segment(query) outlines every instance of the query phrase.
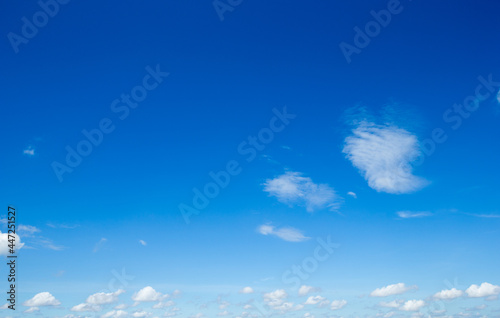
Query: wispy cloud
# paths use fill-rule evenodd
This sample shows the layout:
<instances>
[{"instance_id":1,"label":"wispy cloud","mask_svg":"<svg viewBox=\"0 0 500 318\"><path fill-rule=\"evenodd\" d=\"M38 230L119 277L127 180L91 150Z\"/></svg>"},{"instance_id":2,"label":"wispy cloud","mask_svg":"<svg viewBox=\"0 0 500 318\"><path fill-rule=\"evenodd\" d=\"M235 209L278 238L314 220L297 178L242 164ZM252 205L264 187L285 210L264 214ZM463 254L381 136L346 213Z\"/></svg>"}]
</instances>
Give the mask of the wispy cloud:
<instances>
[{"instance_id":1,"label":"wispy cloud","mask_svg":"<svg viewBox=\"0 0 500 318\"><path fill-rule=\"evenodd\" d=\"M276 228L273 226L266 224L258 227L258 233L265 235L273 235L278 237L286 241L293 242L303 242L311 238L304 236L300 230L290 227L280 228Z\"/></svg>"},{"instance_id":2,"label":"wispy cloud","mask_svg":"<svg viewBox=\"0 0 500 318\"><path fill-rule=\"evenodd\" d=\"M35 149L31 146L27 147L27 148L23 150L23 154L30 156L34 156L35 154Z\"/></svg>"},{"instance_id":3,"label":"wispy cloud","mask_svg":"<svg viewBox=\"0 0 500 318\"><path fill-rule=\"evenodd\" d=\"M146 244L148 243L143 240L139 240L139 243L144 246L148 245Z\"/></svg>"},{"instance_id":4,"label":"wispy cloud","mask_svg":"<svg viewBox=\"0 0 500 318\"><path fill-rule=\"evenodd\" d=\"M100 250L107 240L106 238L101 238L96 244L94 247L93 251L94 253Z\"/></svg>"},{"instance_id":5,"label":"wispy cloud","mask_svg":"<svg viewBox=\"0 0 500 318\"><path fill-rule=\"evenodd\" d=\"M358 123L356 128L352 130L352 134L345 139L343 151L351 162L360 172L367 181L369 186L377 191L395 194L410 193L419 190L427 185L428 181L420 177L413 175L412 168L412 164L421 154L418 142L417 137L406 130L394 126L382 125L377 125L370 122L363 121Z\"/></svg>"},{"instance_id":6,"label":"wispy cloud","mask_svg":"<svg viewBox=\"0 0 500 318\"><path fill-rule=\"evenodd\" d=\"M400 218L418 218L430 216L432 215L432 213L427 211L416 212L408 211L398 211L397 214Z\"/></svg>"},{"instance_id":7,"label":"wispy cloud","mask_svg":"<svg viewBox=\"0 0 500 318\"><path fill-rule=\"evenodd\" d=\"M403 283L399 283L395 284L389 285L379 288L376 289L370 293L370 296L375 297L384 297L392 295L397 295L402 294L408 291L413 289L417 289L417 287L415 286L408 287Z\"/></svg>"},{"instance_id":8,"label":"wispy cloud","mask_svg":"<svg viewBox=\"0 0 500 318\"><path fill-rule=\"evenodd\" d=\"M303 177L301 173L290 171L273 179L268 179L264 184L264 191L268 192L271 196L275 196L279 201L292 206L296 205L305 206L308 212L312 212L319 209L328 208L331 210L338 208L340 199L333 189L328 184L316 184L308 177Z\"/></svg>"}]
</instances>

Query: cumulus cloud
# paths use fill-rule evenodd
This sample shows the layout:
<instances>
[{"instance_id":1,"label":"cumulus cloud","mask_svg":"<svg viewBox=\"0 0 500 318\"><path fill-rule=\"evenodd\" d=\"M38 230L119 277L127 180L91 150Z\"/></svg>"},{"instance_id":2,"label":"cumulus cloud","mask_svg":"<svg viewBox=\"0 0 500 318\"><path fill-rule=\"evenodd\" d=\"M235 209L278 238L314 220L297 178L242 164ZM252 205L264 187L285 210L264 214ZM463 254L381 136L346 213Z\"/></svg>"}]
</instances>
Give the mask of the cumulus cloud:
<instances>
[{"instance_id":1,"label":"cumulus cloud","mask_svg":"<svg viewBox=\"0 0 500 318\"><path fill-rule=\"evenodd\" d=\"M422 300L409 300L405 302L399 309L405 311L418 311L421 307L425 306L425 302Z\"/></svg>"},{"instance_id":2,"label":"cumulus cloud","mask_svg":"<svg viewBox=\"0 0 500 318\"><path fill-rule=\"evenodd\" d=\"M100 305L112 303L118 301L118 296L126 291L120 289L115 292L107 293L103 292L94 294L89 296L86 301L87 303L96 305Z\"/></svg>"},{"instance_id":3,"label":"cumulus cloud","mask_svg":"<svg viewBox=\"0 0 500 318\"><path fill-rule=\"evenodd\" d=\"M459 297L463 295L463 291L459 290L455 289L457 288L453 288L448 290L443 290L437 293L433 296L435 299L448 300L454 299Z\"/></svg>"},{"instance_id":4,"label":"cumulus cloud","mask_svg":"<svg viewBox=\"0 0 500 318\"><path fill-rule=\"evenodd\" d=\"M419 218L423 217L430 216L433 214L431 213L426 211L418 212L404 211L400 211L396 214L401 218Z\"/></svg>"},{"instance_id":5,"label":"cumulus cloud","mask_svg":"<svg viewBox=\"0 0 500 318\"><path fill-rule=\"evenodd\" d=\"M309 296L304 304L307 305L315 305L325 300L325 298L319 295L315 296Z\"/></svg>"},{"instance_id":6,"label":"cumulus cloud","mask_svg":"<svg viewBox=\"0 0 500 318\"><path fill-rule=\"evenodd\" d=\"M338 206L339 202L339 198L333 189L326 184L316 184L308 177L303 177L301 173L297 172L286 172L286 173L275 178L266 180L264 184L264 191L268 192L270 196L275 196L279 201L292 206L304 206L308 212L314 212L315 210L327 208L334 211Z\"/></svg>"},{"instance_id":7,"label":"cumulus cloud","mask_svg":"<svg viewBox=\"0 0 500 318\"><path fill-rule=\"evenodd\" d=\"M2 233L0 230L0 255L1 255L5 256L10 254L10 249L9 244L10 246L9 239L9 234L7 233ZM24 245L21 241L20 237L16 234L10 234L12 240L12 236L14 237L15 247L15 252L16 252L21 249Z\"/></svg>"},{"instance_id":8,"label":"cumulus cloud","mask_svg":"<svg viewBox=\"0 0 500 318\"><path fill-rule=\"evenodd\" d=\"M59 300L56 299L53 295L48 292L42 292L37 294L32 298L28 300L23 303L24 306L32 307L53 306L57 306L61 304Z\"/></svg>"},{"instance_id":9,"label":"cumulus cloud","mask_svg":"<svg viewBox=\"0 0 500 318\"><path fill-rule=\"evenodd\" d=\"M146 302L159 301L165 298L166 297L159 292L158 292L150 286L147 286L140 290L132 296L132 299L137 302Z\"/></svg>"},{"instance_id":10,"label":"cumulus cloud","mask_svg":"<svg viewBox=\"0 0 500 318\"><path fill-rule=\"evenodd\" d=\"M284 289L278 289L274 291L269 293L265 293L263 296L264 300L269 306L273 307L277 307L283 304L285 299L289 296L288 295Z\"/></svg>"},{"instance_id":11,"label":"cumulus cloud","mask_svg":"<svg viewBox=\"0 0 500 318\"><path fill-rule=\"evenodd\" d=\"M254 292L254 290L250 287L246 287L242 288L239 292L239 293L244 294L250 294Z\"/></svg>"},{"instance_id":12,"label":"cumulus cloud","mask_svg":"<svg viewBox=\"0 0 500 318\"><path fill-rule=\"evenodd\" d=\"M81 304L73 306L70 310L76 312L96 312L101 310L101 308L100 306L87 303L81 303Z\"/></svg>"},{"instance_id":13,"label":"cumulus cloud","mask_svg":"<svg viewBox=\"0 0 500 318\"><path fill-rule=\"evenodd\" d=\"M299 288L298 293L299 296L304 296L308 294L308 293L315 292L319 291L319 288L312 287L312 286L303 285Z\"/></svg>"},{"instance_id":14,"label":"cumulus cloud","mask_svg":"<svg viewBox=\"0 0 500 318\"><path fill-rule=\"evenodd\" d=\"M376 191L395 194L410 193L418 190L429 184L426 180L420 177L413 175L413 171L412 163L419 157L421 153L418 142L417 137L406 130L393 126L385 126L363 121L356 128L352 130L352 134L345 139L343 151L351 162L360 172L367 181L369 186Z\"/></svg>"},{"instance_id":15,"label":"cumulus cloud","mask_svg":"<svg viewBox=\"0 0 500 318\"><path fill-rule=\"evenodd\" d=\"M258 233L265 235L273 235L278 237L286 241L293 242L303 242L311 238L304 236L300 230L291 227L277 228L273 227L275 226L267 225L262 225L258 227Z\"/></svg>"},{"instance_id":16,"label":"cumulus cloud","mask_svg":"<svg viewBox=\"0 0 500 318\"><path fill-rule=\"evenodd\" d=\"M475 297L473 298L482 297L495 296L499 294L500 294L500 286L491 284L486 282L483 282L480 286L473 284L468 288L465 291L469 297Z\"/></svg>"},{"instance_id":17,"label":"cumulus cloud","mask_svg":"<svg viewBox=\"0 0 500 318\"><path fill-rule=\"evenodd\" d=\"M343 308L347 303L347 301L345 300L335 300L331 302L330 307L333 310L337 310Z\"/></svg>"},{"instance_id":18,"label":"cumulus cloud","mask_svg":"<svg viewBox=\"0 0 500 318\"><path fill-rule=\"evenodd\" d=\"M376 289L370 293L370 296L375 297L384 297L392 295L396 295L404 293L412 289L416 289L416 286L408 287L403 283L396 283L398 284L394 284L379 288Z\"/></svg>"}]
</instances>

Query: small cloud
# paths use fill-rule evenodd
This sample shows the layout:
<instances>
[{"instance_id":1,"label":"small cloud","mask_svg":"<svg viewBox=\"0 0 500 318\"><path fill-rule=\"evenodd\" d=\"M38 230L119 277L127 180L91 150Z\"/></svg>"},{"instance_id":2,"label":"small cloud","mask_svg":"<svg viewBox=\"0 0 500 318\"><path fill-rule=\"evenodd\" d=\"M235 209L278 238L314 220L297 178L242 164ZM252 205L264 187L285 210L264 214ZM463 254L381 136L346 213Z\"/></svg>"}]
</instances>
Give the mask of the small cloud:
<instances>
[{"instance_id":1,"label":"small cloud","mask_svg":"<svg viewBox=\"0 0 500 318\"><path fill-rule=\"evenodd\" d=\"M136 301L137 302L147 302L160 301L167 297L167 295L164 295L159 292L158 292L153 288L150 286L148 286L143 288L137 292L132 296L132 300Z\"/></svg>"},{"instance_id":2,"label":"small cloud","mask_svg":"<svg viewBox=\"0 0 500 318\"><path fill-rule=\"evenodd\" d=\"M387 308L399 308L404 301L402 300L392 300L394 301L386 302L381 302L380 301L379 306Z\"/></svg>"},{"instance_id":3,"label":"small cloud","mask_svg":"<svg viewBox=\"0 0 500 318\"><path fill-rule=\"evenodd\" d=\"M94 254L95 253L100 250L103 245L107 240L106 238L101 238L96 244L93 250Z\"/></svg>"},{"instance_id":4,"label":"small cloud","mask_svg":"<svg viewBox=\"0 0 500 318\"><path fill-rule=\"evenodd\" d=\"M454 299L459 297L463 295L463 291L459 290L455 289L457 288L453 288L448 290L443 290L437 293L433 296L435 299L448 300Z\"/></svg>"},{"instance_id":5,"label":"small cloud","mask_svg":"<svg viewBox=\"0 0 500 318\"><path fill-rule=\"evenodd\" d=\"M23 303L23 306L33 307L50 306L57 306L61 304L59 300L56 299L53 295L48 292L42 292L37 294L32 298L28 300Z\"/></svg>"},{"instance_id":6,"label":"small cloud","mask_svg":"<svg viewBox=\"0 0 500 318\"><path fill-rule=\"evenodd\" d=\"M40 311L39 307L32 307L24 311L24 313L32 313Z\"/></svg>"},{"instance_id":7,"label":"small cloud","mask_svg":"<svg viewBox=\"0 0 500 318\"><path fill-rule=\"evenodd\" d=\"M242 288L239 292L239 293L244 294L249 294L254 293L254 290L250 287L246 287Z\"/></svg>"},{"instance_id":8,"label":"small cloud","mask_svg":"<svg viewBox=\"0 0 500 318\"><path fill-rule=\"evenodd\" d=\"M264 191L269 193L270 196L274 196L281 202L293 206L295 205L304 206L308 212L313 212L316 210L326 208L333 210L337 209L339 204L340 199L332 188L326 184L316 184L308 177L303 177L300 172L290 172L290 171L273 179L268 179L264 184Z\"/></svg>"},{"instance_id":9,"label":"small cloud","mask_svg":"<svg viewBox=\"0 0 500 318\"><path fill-rule=\"evenodd\" d=\"M402 294L410 290L418 288L416 286L408 287L403 283L396 283L398 284L394 284L379 288L376 289L370 293L371 298L372 297L386 297L386 296Z\"/></svg>"},{"instance_id":10,"label":"small cloud","mask_svg":"<svg viewBox=\"0 0 500 318\"><path fill-rule=\"evenodd\" d=\"M305 302L304 304L307 305L315 305L325 300L325 298L319 295L315 295L317 296L309 296Z\"/></svg>"},{"instance_id":11,"label":"small cloud","mask_svg":"<svg viewBox=\"0 0 500 318\"><path fill-rule=\"evenodd\" d=\"M288 146L284 145L282 145L281 148L284 149L288 150L292 150L292 148Z\"/></svg>"},{"instance_id":12,"label":"small cloud","mask_svg":"<svg viewBox=\"0 0 500 318\"><path fill-rule=\"evenodd\" d=\"M347 301L345 300L335 300L331 302L330 306L331 310L338 310L344 307L347 303Z\"/></svg>"},{"instance_id":13,"label":"small cloud","mask_svg":"<svg viewBox=\"0 0 500 318\"><path fill-rule=\"evenodd\" d=\"M418 218L430 216L433 214L430 212L425 211L421 212L402 211L400 211L396 213L399 217L404 219L407 218Z\"/></svg>"},{"instance_id":14,"label":"small cloud","mask_svg":"<svg viewBox=\"0 0 500 318\"><path fill-rule=\"evenodd\" d=\"M34 156L35 154L35 149L31 146L29 146L29 147L23 150L23 154L30 156Z\"/></svg>"},{"instance_id":15,"label":"small cloud","mask_svg":"<svg viewBox=\"0 0 500 318\"><path fill-rule=\"evenodd\" d=\"M304 236L300 230L290 227L284 228L280 228L276 229L274 226L268 225L261 225L258 229L258 233L265 235L273 235L278 237L286 241L293 242L303 242L311 238Z\"/></svg>"},{"instance_id":16,"label":"small cloud","mask_svg":"<svg viewBox=\"0 0 500 318\"><path fill-rule=\"evenodd\" d=\"M144 246L148 245L147 244L144 240L139 240L139 243Z\"/></svg>"},{"instance_id":17,"label":"small cloud","mask_svg":"<svg viewBox=\"0 0 500 318\"><path fill-rule=\"evenodd\" d=\"M118 296L125 292L125 290L120 289L114 292L108 293L106 293L102 292L91 295L87 298L86 302L89 304L97 305L101 305L113 303L118 301Z\"/></svg>"},{"instance_id":18,"label":"small cloud","mask_svg":"<svg viewBox=\"0 0 500 318\"><path fill-rule=\"evenodd\" d=\"M18 231L21 232L21 235L26 236L28 236L38 232L41 232L41 230L34 226L28 225L22 225L22 224L18 226Z\"/></svg>"},{"instance_id":19,"label":"small cloud","mask_svg":"<svg viewBox=\"0 0 500 318\"><path fill-rule=\"evenodd\" d=\"M422 300L409 300L405 302L399 309L403 311L418 311L421 307L425 306L425 302Z\"/></svg>"},{"instance_id":20,"label":"small cloud","mask_svg":"<svg viewBox=\"0 0 500 318\"><path fill-rule=\"evenodd\" d=\"M354 198L358 198L357 197L356 193L352 192L349 192L346 194Z\"/></svg>"},{"instance_id":21,"label":"small cloud","mask_svg":"<svg viewBox=\"0 0 500 318\"><path fill-rule=\"evenodd\" d=\"M313 287L311 286L303 285L299 288L298 293L299 296L304 296L312 292L317 292L321 290L318 288Z\"/></svg>"}]
</instances>

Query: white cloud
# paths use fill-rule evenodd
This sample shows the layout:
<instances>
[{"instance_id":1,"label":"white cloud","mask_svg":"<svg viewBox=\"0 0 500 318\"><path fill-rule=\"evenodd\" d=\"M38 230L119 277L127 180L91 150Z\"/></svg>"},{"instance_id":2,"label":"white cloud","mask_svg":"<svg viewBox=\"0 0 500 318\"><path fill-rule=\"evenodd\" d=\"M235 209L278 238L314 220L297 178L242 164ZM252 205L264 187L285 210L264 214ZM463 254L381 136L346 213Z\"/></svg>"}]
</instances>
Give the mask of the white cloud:
<instances>
[{"instance_id":1,"label":"white cloud","mask_svg":"<svg viewBox=\"0 0 500 318\"><path fill-rule=\"evenodd\" d=\"M346 194L354 198L358 198L357 197L356 193L350 191Z\"/></svg>"},{"instance_id":2,"label":"white cloud","mask_svg":"<svg viewBox=\"0 0 500 318\"><path fill-rule=\"evenodd\" d=\"M23 154L30 156L33 156L35 153L35 151L33 147L31 146L29 146L29 147L23 150Z\"/></svg>"},{"instance_id":3,"label":"white cloud","mask_svg":"<svg viewBox=\"0 0 500 318\"><path fill-rule=\"evenodd\" d=\"M454 299L459 297L463 295L463 291L459 290L455 289L457 288L453 288L448 290L443 290L435 294L434 295L433 297L437 299L446 300Z\"/></svg>"},{"instance_id":4,"label":"white cloud","mask_svg":"<svg viewBox=\"0 0 500 318\"><path fill-rule=\"evenodd\" d=\"M76 312L94 312L99 311L101 310L100 306L86 303L81 303L81 304L73 306L70 310Z\"/></svg>"},{"instance_id":5,"label":"white cloud","mask_svg":"<svg viewBox=\"0 0 500 318\"><path fill-rule=\"evenodd\" d=\"M32 313L40 311L41 310L37 307L32 307L24 311L24 313Z\"/></svg>"},{"instance_id":6,"label":"white cloud","mask_svg":"<svg viewBox=\"0 0 500 318\"><path fill-rule=\"evenodd\" d=\"M387 296L401 294L407 291L412 289L416 289L416 286L411 287L407 287L404 283L396 283L398 284L394 284L379 288L376 289L370 293L370 296L375 297L385 297Z\"/></svg>"},{"instance_id":7,"label":"white cloud","mask_svg":"<svg viewBox=\"0 0 500 318\"><path fill-rule=\"evenodd\" d=\"M315 296L309 296L304 304L307 305L315 305L325 300L325 298L319 295Z\"/></svg>"},{"instance_id":8,"label":"white cloud","mask_svg":"<svg viewBox=\"0 0 500 318\"><path fill-rule=\"evenodd\" d=\"M345 300L335 300L331 302L330 307L333 310L337 310L343 308L347 303L347 301Z\"/></svg>"},{"instance_id":9,"label":"white cloud","mask_svg":"<svg viewBox=\"0 0 500 318\"><path fill-rule=\"evenodd\" d=\"M291 227L281 228L276 229L274 226L268 225L262 225L258 227L259 233L265 235L273 235L278 237L286 241L293 242L303 242L311 238L304 236L302 232L299 230Z\"/></svg>"},{"instance_id":10,"label":"white cloud","mask_svg":"<svg viewBox=\"0 0 500 318\"><path fill-rule=\"evenodd\" d=\"M147 286L140 290L132 296L132 300L139 302L146 302L159 301L166 297L165 296L158 292L154 290L151 286Z\"/></svg>"},{"instance_id":11,"label":"white cloud","mask_svg":"<svg viewBox=\"0 0 500 318\"><path fill-rule=\"evenodd\" d=\"M420 212L402 211L398 211L397 214L400 218L418 218L422 217L431 216L432 214L432 213L425 211Z\"/></svg>"},{"instance_id":12,"label":"white cloud","mask_svg":"<svg viewBox=\"0 0 500 318\"><path fill-rule=\"evenodd\" d=\"M17 229L19 233L20 232L24 235L31 235L38 232L41 232L41 230L34 226L26 225L21 225L23 224L19 225Z\"/></svg>"},{"instance_id":13,"label":"white cloud","mask_svg":"<svg viewBox=\"0 0 500 318\"><path fill-rule=\"evenodd\" d=\"M469 297L483 297L494 296L500 294L500 286L489 284L491 283L483 282L480 286L473 284L468 288L465 291Z\"/></svg>"},{"instance_id":14,"label":"white cloud","mask_svg":"<svg viewBox=\"0 0 500 318\"><path fill-rule=\"evenodd\" d=\"M285 299L289 296L288 295L284 289L278 289L274 291L269 293L265 293L263 297L265 302L268 303L269 306L273 307L277 307L283 304Z\"/></svg>"},{"instance_id":15,"label":"white cloud","mask_svg":"<svg viewBox=\"0 0 500 318\"><path fill-rule=\"evenodd\" d=\"M24 306L34 307L49 306L56 306L60 305L60 302L52 295L48 292L42 292L37 294L32 298L28 300L23 303Z\"/></svg>"},{"instance_id":16,"label":"white cloud","mask_svg":"<svg viewBox=\"0 0 500 318\"><path fill-rule=\"evenodd\" d=\"M127 315L129 314L125 311L121 310L113 310L109 312L108 312L100 317L105 318L121 318L129 316Z\"/></svg>"},{"instance_id":17,"label":"white cloud","mask_svg":"<svg viewBox=\"0 0 500 318\"><path fill-rule=\"evenodd\" d=\"M402 300L392 300L394 301L386 302L381 302L380 301L379 306L389 308L399 308L404 301Z\"/></svg>"},{"instance_id":18,"label":"white cloud","mask_svg":"<svg viewBox=\"0 0 500 318\"><path fill-rule=\"evenodd\" d=\"M333 189L326 184L316 184L308 177L303 177L301 173L297 172L286 172L286 173L275 178L266 180L264 184L264 191L268 192L271 196L275 196L279 201L292 206L296 205L306 207L307 212L312 212L319 209L328 208L331 210L337 209L339 202L339 198Z\"/></svg>"},{"instance_id":19,"label":"white cloud","mask_svg":"<svg viewBox=\"0 0 500 318\"><path fill-rule=\"evenodd\" d=\"M405 311L418 311L421 307L425 306L425 302L422 300L409 300L405 302L399 309Z\"/></svg>"},{"instance_id":20,"label":"white cloud","mask_svg":"<svg viewBox=\"0 0 500 318\"><path fill-rule=\"evenodd\" d=\"M118 296L126 291L120 289L115 292L109 293L102 293L104 292L94 294L89 296L86 301L87 303L96 305L100 305L112 303L118 301Z\"/></svg>"},{"instance_id":21,"label":"white cloud","mask_svg":"<svg viewBox=\"0 0 500 318\"><path fill-rule=\"evenodd\" d=\"M10 246L9 239L9 234L7 233L2 233L0 230L0 255L10 255L10 249L9 244ZM24 245L21 241L20 237L16 234L10 234L12 240L12 236L14 237L15 251L17 254L17 251L21 249Z\"/></svg>"},{"instance_id":22,"label":"white cloud","mask_svg":"<svg viewBox=\"0 0 500 318\"><path fill-rule=\"evenodd\" d=\"M143 311L138 311L133 313L132 312L132 317L137 318L142 318L147 317L153 315L149 312Z\"/></svg>"},{"instance_id":23,"label":"white cloud","mask_svg":"<svg viewBox=\"0 0 500 318\"><path fill-rule=\"evenodd\" d=\"M239 292L239 293L244 294L250 294L254 292L254 290L250 287L246 287L242 288Z\"/></svg>"},{"instance_id":24,"label":"white cloud","mask_svg":"<svg viewBox=\"0 0 500 318\"><path fill-rule=\"evenodd\" d=\"M143 240L139 240L139 243L144 246L148 245L146 244L148 243Z\"/></svg>"},{"instance_id":25,"label":"white cloud","mask_svg":"<svg viewBox=\"0 0 500 318\"><path fill-rule=\"evenodd\" d=\"M346 138L343 151L351 162L360 172L368 182L369 186L377 191L395 194L408 193L416 191L422 188L428 184L426 180L412 174L412 163L418 158L421 153L416 136L403 129L392 126L381 126L366 122L361 122L356 128L352 130L352 135Z\"/></svg>"},{"instance_id":26,"label":"white cloud","mask_svg":"<svg viewBox=\"0 0 500 318\"><path fill-rule=\"evenodd\" d=\"M312 286L303 285L299 288L298 293L299 296L304 296L308 294L308 293L315 292L319 291L319 288L312 287Z\"/></svg>"},{"instance_id":27,"label":"white cloud","mask_svg":"<svg viewBox=\"0 0 500 318\"><path fill-rule=\"evenodd\" d=\"M160 309L170 307L175 305L175 302L171 300L164 302L160 301L159 303L155 304L152 308L156 309Z\"/></svg>"}]
</instances>

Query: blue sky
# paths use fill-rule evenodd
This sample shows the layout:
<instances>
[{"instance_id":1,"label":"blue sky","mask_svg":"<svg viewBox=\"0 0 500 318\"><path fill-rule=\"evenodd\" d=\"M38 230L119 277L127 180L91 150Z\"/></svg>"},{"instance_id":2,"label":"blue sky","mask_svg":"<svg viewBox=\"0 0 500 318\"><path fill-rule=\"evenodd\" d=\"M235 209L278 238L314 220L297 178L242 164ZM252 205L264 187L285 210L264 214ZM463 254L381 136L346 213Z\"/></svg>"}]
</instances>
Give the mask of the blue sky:
<instances>
[{"instance_id":1,"label":"blue sky","mask_svg":"<svg viewBox=\"0 0 500 318\"><path fill-rule=\"evenodd\" d=\"M0 238L2 258L7 254L7 205L17 207L18 247L17 311L0 306L2 317L310 317L500 317L499 243L498 162L500 63L498 4L494 2L446 1L431 4L421 1L273 2L237 0L112 3L44 0L6 3L2 15L0 50L3 63L0 128L3 134L1 164L3 213ZM6 265L0 271L7 277Z\"/></svg>"}]
</instances>

